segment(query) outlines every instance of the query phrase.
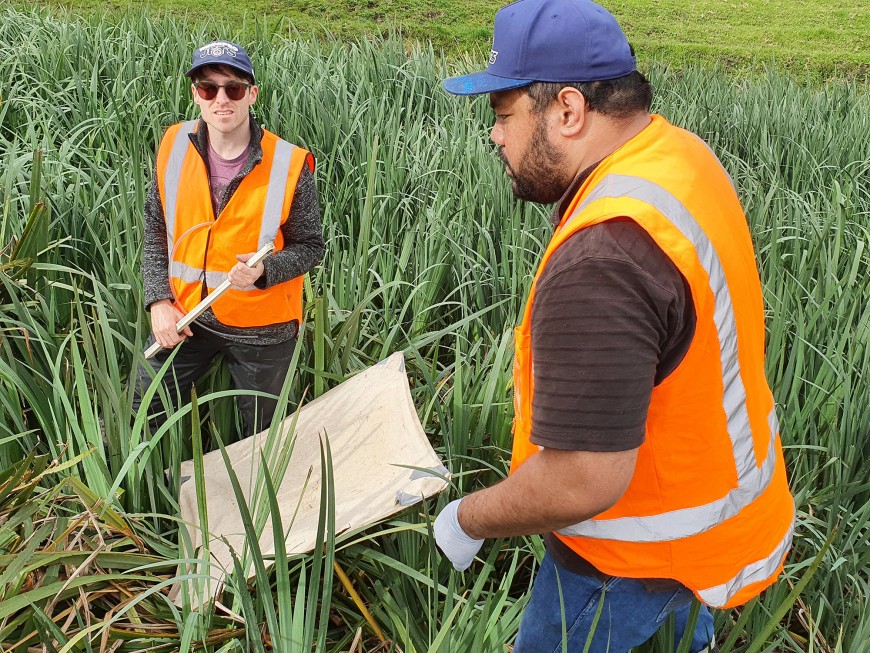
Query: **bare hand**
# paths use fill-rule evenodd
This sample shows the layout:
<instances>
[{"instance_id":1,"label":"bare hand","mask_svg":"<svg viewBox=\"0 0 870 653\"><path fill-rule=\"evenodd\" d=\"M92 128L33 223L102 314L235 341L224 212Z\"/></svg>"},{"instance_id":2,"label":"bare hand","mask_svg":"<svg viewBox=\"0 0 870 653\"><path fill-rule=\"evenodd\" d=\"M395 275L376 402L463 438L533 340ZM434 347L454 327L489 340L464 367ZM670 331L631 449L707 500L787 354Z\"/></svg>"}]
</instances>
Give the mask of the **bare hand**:
<instances>
[{"instance_id":1,"label":"bare hand","mask_svg":"<svg viewBox=\"0 0 870 653\"><path fill-rule=\"evenodd\" d=\"M184 340L184 336L193 336L189 326L180 333L176 331L176 323L183 318L184 314L180 311L167 299L153 303L150 308L152 331L156 341L164 348L172 348Z\"/></svg>"},{"instance_id":2,"label":"bare hand","mask_svg":"<svg viewBox=\"0 0 870 653\"><path fill-rule=\"evenodd\" d=\"M264 272L264 265L262 262L253 267L248 267L246 263L256 252L251 253L236 255L238 262L228 273L228 278L232 286L237 289L244 289L252 286L257 279L261 277Z\"/></svg>"}]
</instances>

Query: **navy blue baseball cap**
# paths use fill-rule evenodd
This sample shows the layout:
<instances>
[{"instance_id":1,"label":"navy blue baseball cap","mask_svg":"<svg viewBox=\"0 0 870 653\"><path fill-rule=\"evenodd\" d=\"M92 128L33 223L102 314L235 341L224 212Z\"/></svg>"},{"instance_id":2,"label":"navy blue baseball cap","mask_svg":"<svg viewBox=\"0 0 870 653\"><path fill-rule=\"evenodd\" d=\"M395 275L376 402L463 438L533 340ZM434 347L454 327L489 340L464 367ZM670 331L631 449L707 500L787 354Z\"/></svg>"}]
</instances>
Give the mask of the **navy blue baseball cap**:
<instances>
[{"instance_id":1,"label":"navy blue baseball cap","mask_svg":"<svg viewBox=\"0 0 870 653\"><path fill-rule=\"evenodd\" d=\"M225 65L238 70L250 76L255 82L253 67L248 54L241 45L227 41L220 40L211 42L194 50L192 57L192 67L184 74L188 77L192 77L195 70L206 65Z\"/></svg>"},{"instance_id":2,"label":"navy blue baseball cap","mask_svg":"<svg viewBox=\"0 0 870 653\"><path fill-rule=\"evenodd\" d=\"M445 79L442 84L448 92L458 95L477 95L523 87L535 82L588 82L618 78L636 70L635 57L625 35L614 17L605 9L591 0L520 0L498 10L495 19L493 43L486 71Z\"/></svg>"}]
</instances>

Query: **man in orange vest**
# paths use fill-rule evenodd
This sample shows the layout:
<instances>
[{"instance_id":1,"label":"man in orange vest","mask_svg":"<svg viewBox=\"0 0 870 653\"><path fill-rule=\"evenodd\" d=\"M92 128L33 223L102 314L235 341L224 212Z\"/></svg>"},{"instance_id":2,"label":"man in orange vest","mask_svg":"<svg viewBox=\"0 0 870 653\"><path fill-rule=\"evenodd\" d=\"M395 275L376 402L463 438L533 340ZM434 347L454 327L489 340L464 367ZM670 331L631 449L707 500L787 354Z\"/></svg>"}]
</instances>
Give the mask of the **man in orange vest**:
<instances>
[{"instance_id":1,"label":"man in orange vest","mask_svg":"<svg viewBox=\"0 0 870 653\"><path fill-rule=\"evenodd\" d=\"M193 100L199 108L200 119L174 125L167 130L158 149L156 173L146 198L142 271L146 309L150 312L152 329L149 345L156 341L164 348L151 361L156 372L179 343L186 341L175 356L165 384L178 402L217 355L224 355L236 388L278 395L293 355L302 315L303 275L320 261L324 252L319 203L313 175L314 161L310 153L279 138L259 125L251 110L259 94L251 61L243 46L227 41L214 41L194 50L188 76ZM244 395L239 401L245 436L268 427L277 404L274 399ZM228 278L232 287L183 333L176 333L176 322ZM133 409L137 409L153 372L138 369ZM254 267L247 267L246 260L270 242L275 253ZM148 415L157 415L164 407L156 394Z\"/></svg>"},{"instance_id":2,"label":"man in orange vest","mask_svg":"<svg viewBox=\"0 0 870 653\"><path fill-rule=\"evenodd\" d=\"M650 112L652 88L636 66L633 52L614 17L591 0L520 0L498 11L487 71L445 80L445 89L457 95L488 94L496 119L490 134L518 199L553 204L554 233L533 281L522 323L515 331L514 434L510 475L502 482L447 504L433 524L436 543L459 571L469 567L485 538L544 534L546 551L517 636L513 653L566 650L619 653L644 643L673 613L679 638L685 631L693 652L714 650L712 619L707 606L727 608L747 602L777 579L792 540L795 507L787 483L773 397L764 374L764 314L760 284L747 223L731 180L705 142ZM703 604L690 631L693 596Z\"/></svg>"}]
</instances>

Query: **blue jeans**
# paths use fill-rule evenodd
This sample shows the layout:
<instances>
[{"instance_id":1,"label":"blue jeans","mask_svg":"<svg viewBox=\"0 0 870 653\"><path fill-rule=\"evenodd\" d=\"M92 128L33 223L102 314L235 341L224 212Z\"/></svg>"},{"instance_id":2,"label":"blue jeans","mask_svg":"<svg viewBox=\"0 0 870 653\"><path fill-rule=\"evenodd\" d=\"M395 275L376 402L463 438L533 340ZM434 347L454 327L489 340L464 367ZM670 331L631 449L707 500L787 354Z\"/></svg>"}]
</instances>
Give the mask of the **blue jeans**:
<instances>
[{"instance_id":1,"label":"blue jeans","mask_svg":"<svg viewBox=\"0 0 870 653\"><path fill-rule=\"evenodd\" d=\"M664 623L670 613L674 613L676 625L675 641L679 643L687 624L693 595L690 590L683 588L649 592L640 580L615 577L604 582L594 577L575 574L557 565L548 552L544 557L522 620L513 653L562 653L563 620L560 593L564 609L564 624L568 653L582 653L604 591L604 602L588 653L625 653L649 639ZM690 651L696 653L709 645L713 637L713 619L707 608L701 605Z\"/></svg>"}]
</instances>

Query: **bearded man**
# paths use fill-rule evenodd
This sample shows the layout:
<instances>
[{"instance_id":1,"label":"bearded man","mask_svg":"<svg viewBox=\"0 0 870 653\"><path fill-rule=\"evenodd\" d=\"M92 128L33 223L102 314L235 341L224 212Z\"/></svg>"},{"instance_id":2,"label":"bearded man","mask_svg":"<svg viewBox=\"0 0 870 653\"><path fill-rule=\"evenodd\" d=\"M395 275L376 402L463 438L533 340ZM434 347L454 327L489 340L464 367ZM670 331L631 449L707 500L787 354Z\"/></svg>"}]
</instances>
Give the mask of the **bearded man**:
<instances>
[{"instance_id":1,"label":"bearded man","mask_svg":"<svg viewBox=\"0 0 870 653\"><path fill-rule=\"evenodd\" d=\"M692 653L714 650L712 617L707 607L727 608L747 602L777 580L791 544L795 512L786 477L774 401L764 371L764 315L761 288L747 222L731 180L709 147L698 137L649 112L653 94L615 17L590 0L521 0L498 11L487 71L445 80L445 89L457 95L488 94L496 118L491 134L517 198L556 206L552 216L556 228L532 283L522 323L515 331L513 454L510 475L500 483L447 504L434 522L435 541L457 570L468 569L485 538L544 534L546 549L514 647L514 653L570 651L623 653L649 639L673 612L679 639L688 628L693 597L703 604L688 637Z\"/></svg>"}]
</instances>

